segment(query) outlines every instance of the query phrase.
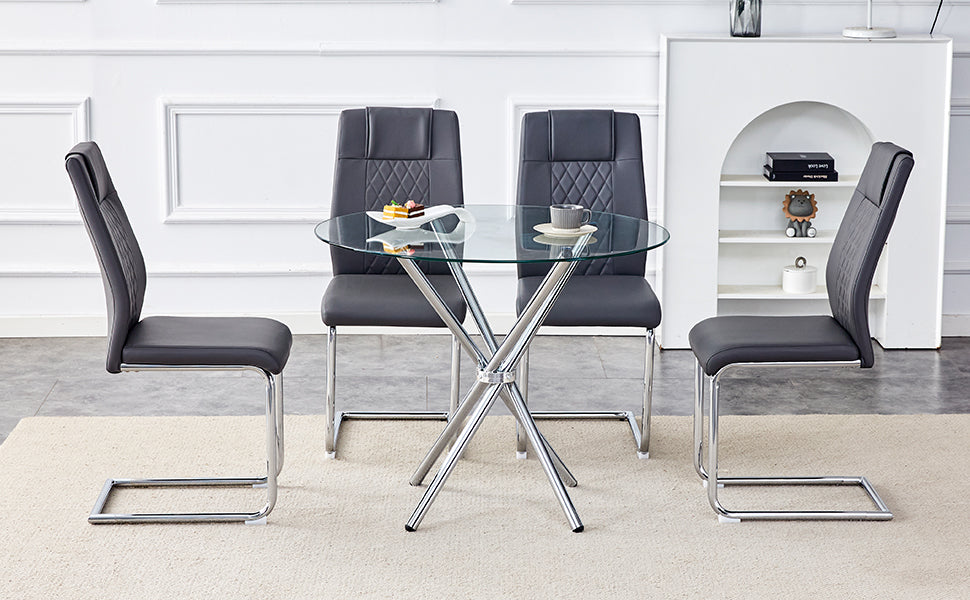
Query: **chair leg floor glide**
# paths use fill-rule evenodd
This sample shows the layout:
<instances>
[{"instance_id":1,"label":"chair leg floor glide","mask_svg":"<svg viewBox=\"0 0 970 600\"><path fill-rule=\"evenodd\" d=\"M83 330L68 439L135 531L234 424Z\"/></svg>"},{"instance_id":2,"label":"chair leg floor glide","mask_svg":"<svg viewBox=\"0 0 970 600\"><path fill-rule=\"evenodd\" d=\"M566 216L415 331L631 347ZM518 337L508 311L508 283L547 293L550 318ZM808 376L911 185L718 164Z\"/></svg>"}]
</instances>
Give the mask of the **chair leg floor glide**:
<instances>
[{"instance_id":1,"label":"chair leg floor glide","mask_svg":"<svg viewBox=\"0 0 970 600\"><path fill-rule=\"evenodd\" d=\"M328 330L327 396L326 401L326 418L325 449L327 458L335 459L337 442L339 438L340 427L345 420L431 420L448 421L454 413L459 403L461 345L456 337L452 335L451 364L451 371L449 411L336 411L335 393L336 389L336 327L331 325Z\"/></svg>"},{"instance_id":2,"label":"chair leg floor glide","mask_svg":"<svg viewBox=\"0 0 970 600\"><path fill-rule=\"evenodd\" d=\"M278 492L277 477L283 464L283 429L282 376L254 367L235 367L122 365L124 371L155 370L251 370L261 373L266 379L266 425L267 475L262 477L238 478L209 478L107 479L87 520L93 524L205 522L243 522L247 524L265 524L267 517L275 506ZM107 513L103 512L112 491L117 488L213 487L224 486L266 488L267 501L263 508L254 512L160 513Z\"/></svg>"},{"instance_id":3,"label":"chair leg floor glide","mask_svg":"<svg viewBox=\"0 0 970 600\"><path fill-rule=\"evenodd\" d=\"M858 366L859 361L820 361L804 363L734 363L723 368L713 376L707 376L698 361L696 365L693 442L694 446L693 459L695 470L704 482L710 504L723 524L748 520L890 520L894 517L865 476L749 477L718 477L719 412L718 397L721 376L732 367L763 367L790 366L813 367ZM877 510L861 511L808 510L802 511L772 511L730 510L723 507L718 498L718 490L728 486L860 486L875 506ZM705 382L709 388L708 461L706 468L703 461L704 392Z\"/></svg>"}]
</instances>

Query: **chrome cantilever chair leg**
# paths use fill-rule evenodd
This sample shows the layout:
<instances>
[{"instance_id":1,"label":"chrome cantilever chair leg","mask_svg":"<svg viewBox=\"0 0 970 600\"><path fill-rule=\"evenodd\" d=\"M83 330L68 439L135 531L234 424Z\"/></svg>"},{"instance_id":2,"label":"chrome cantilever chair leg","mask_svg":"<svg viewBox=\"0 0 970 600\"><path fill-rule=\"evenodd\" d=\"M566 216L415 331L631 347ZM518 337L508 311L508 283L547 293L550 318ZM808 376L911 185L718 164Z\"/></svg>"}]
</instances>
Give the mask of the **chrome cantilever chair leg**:
<instances>
[{"instance_id":1,"label":"chrome cantilever chair leg","mask_svg":"<svg viewBox=\"0 0 970 600\"><path fill-rule=\"evenodd\" d=\"M700 364L696 364L694 430L694 457L695 469L705 481L710 504L718 515L721 522L738 522L742 520L890 520L894 517L865 476L772 477L718 477L718 441L719 397L720 377L733 367L770 367L785 366L808 367L858 366L859 361L831 361L826 362L775 363L737 363L726 366L712 376L705 375ZM726 485L752 486L853 485L861 487L878 510L870 511L739 511L724 509L718 498L718 489ZM703 431L703 384L705 380L709 383L710 396L708 432L708 464L706 470L703 462L703 443L701 439Z\"/></svg>"},{"instance_id":2,"label":"chrome cantilever chair leg","mask_svg":"<svg viewBox=\"0 0 970 600\"><path fill-rule=\"evenodd\" d=\"M274 391L276 415L276 443L277 453L276 470L277 476L282 471L284 460L284 413L283 390L283 382L282 377L276 375L273 387Z\"/></svg>"},{"instance_id":3,"label":"chrome cantilever chair leg","mask_svg":"<svg viewBox=\"0 0 970 600\"><path fill-rule=\"evenodd\" d=\"M450 388L449 395L449 411L336 411L335 401L336 381L336 326L330 326L328 333L325 452L328 458L335 458L341 424L346 420L450 420L450 416L454 413L460 400L460 371L461 345L456 337L452 335Z\"/></svg>"},{"instance_id":4,"label":"chrome cantilever chair leg","mask_svg":"<svg viewBox=\"0 0 970 600\"><path fill-rule=\"evenodd\" d=\"M273 374L257 367L222 367L192 366L178 367L155 365L122 365L122 370L128 371L151 370L250 370L258 372L264 376L266 381L266 426L267 476L252 478L183 478L161 479L107 479L87 520L94 524L134 523L211 522L230 522L241 521L247 524L266 524L266 518L273 509L277 499L277 477L283 461L282 447L283 443L282 374ZM248 486L259 488L266 488L267 500L263 508L253 513L226 512L200 513L107 513L103 512L113 489L124 487L203 487Z\"/></svg>"},{"instance_id":5,"label":"chrome cantilever chair leg","mask_svg":"<svg viewBox=\"0 0 970 600\"><path fill-rule=\"evenodd\" d=\"M639 424L633 411L530 411L535 419L593 419L626 420L630 426L633 436L638 458L644 459L649 458L650 424L652 409L653 381L656 347L654 329L648 329L645 335L644 389L642 399L642 410ZM520 363L517 375L520 390L524 399L528 399L528 384L529 356L527 351ZM517 457L525 458L525 440L516 428Z\"/></svg>"}]
</instances>

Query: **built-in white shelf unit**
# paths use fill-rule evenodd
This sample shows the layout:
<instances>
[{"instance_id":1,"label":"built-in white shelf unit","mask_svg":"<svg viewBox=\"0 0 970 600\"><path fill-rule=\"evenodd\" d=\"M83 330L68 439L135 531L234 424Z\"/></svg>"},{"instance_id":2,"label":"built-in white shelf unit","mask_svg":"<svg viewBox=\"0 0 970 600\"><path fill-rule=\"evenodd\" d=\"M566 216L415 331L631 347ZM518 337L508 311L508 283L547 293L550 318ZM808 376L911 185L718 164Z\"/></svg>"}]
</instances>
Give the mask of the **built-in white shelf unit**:
<instances>
[{"instance_id":1,"label":"built-in white shelf unit","mask_svg":"<svg viewBox=\"0 0 970 600\"><path fill-rule=\"evenodd\" d=\"M829 314L824 268L837 230L874 141L892 141L914 152L916 164L888 243L877 269L870 297L870 317L873 334L885 348L926 348L939 347L950 80L952 45L947 38L909 37L873 42L835 38L740 38L668 35L662 42L658 186L661 204L659 217L671 233L671 241L663 250L657 280L665 315L659 339L665 348L684 348L690 328L705 317L729 314ZM834 156L840 181L771 182L761 174L766 151L824 151ZM819 211L813 223L819 234L812 238L787 238L782 203L790 190L805 190L815 195ZM818 286L814 293L793 295L781 290L782 269L800 255L818 269Z\"/></svg>"}]
</instances>

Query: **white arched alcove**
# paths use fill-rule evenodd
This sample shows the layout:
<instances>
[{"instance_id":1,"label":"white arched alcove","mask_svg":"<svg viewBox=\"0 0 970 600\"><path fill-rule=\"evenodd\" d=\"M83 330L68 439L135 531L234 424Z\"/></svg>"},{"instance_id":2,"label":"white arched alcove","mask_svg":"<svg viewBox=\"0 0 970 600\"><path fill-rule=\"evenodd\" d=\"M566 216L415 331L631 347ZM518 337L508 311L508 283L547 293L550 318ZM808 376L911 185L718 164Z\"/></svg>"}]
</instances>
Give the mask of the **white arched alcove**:
<instances>
[{"instance_id":1,"label":"white arched alcove","mask_svg":"<svg viewBox=\"0 0 970 600\"><path fill-rule=\"evenodd\" d=\"M658 174L659 218L670 231L672 239L663 249L658 270L658 288L665 313L659 339L666 348L687 348L690 328L704 318L720 314L816 314L828 311L824 287L824 265L832 239L874 141L892 141L913 152L916 163L877 274L870 305L874 336L886 348L931 348L939 346L942 296L943 245L952 43L949 39L915 36L875 42L861 42L837 37L748 39L706 36L669 36L662 39ZM826 151L835 157L840 182L768 182L761 174L766 151ZM785 239L781 204L787 191L801 187L817 194L819 238L812 241ZM803 255L819 269L819 289L809 296L796 297L780 292L781 268Z\"/></svg>"},{"instance_id":2,"label":"white arched alcove","mask_svg":"<svg viewBox=\"0 0 970 600\"><path fill-rule=\"evenodd\" d=\"M868 127L857 117L844 109L827 103L815 101L796 101L773 107L760 114L750 122L737 134L725 156L721 174L743 174L760 175L766 151L786 152L791 151L830 152L836 159L837 170L848 175L861 173L871 144L875 141Z\"/></svg>"},{"instance_id":3,"label":"white arched alcove","mask_svg":"<svg viewBox=\"0 0 970 600\"><path fill-rule=\"evenodd\" d=\"M830 314L824 277L827 260L836 232L863 167L873 140L871 132L861 120L842 108L818 101L797 101L772 108L757 116L740 131L731 144L722 163L718 205L717 314ZM840 178L839 182L768 182L762 172L766 152L827 152L833 156ZM794 190L805 190L813 195L819 212L812 222L819 234L812 238L788 238L784 232L788 222L781 209L786 194ZM792 295L782 289L782 270L798 257L804 257L817 271L817 287L813 293ZM878 337L884 330L886 268L882 262L871 293L870 313L872 329Z\"/></svg>"}]
</instances>

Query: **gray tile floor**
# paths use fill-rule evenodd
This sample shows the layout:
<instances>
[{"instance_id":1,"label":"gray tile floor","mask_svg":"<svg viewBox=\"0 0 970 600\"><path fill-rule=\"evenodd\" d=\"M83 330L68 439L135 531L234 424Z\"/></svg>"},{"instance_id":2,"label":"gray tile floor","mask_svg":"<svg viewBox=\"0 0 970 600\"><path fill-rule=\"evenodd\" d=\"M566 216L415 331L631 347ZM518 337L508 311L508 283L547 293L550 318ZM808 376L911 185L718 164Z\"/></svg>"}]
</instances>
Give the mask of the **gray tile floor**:
<instances>
[{"instance_id":1,"label":"gray tile floor","mask_svg":"<svg viewBox=\"0 0 970 600\"><path fill-rule=\"evenodd\" d=\"M0 442L5 438L21 418L36 415L218 415L261 414L263 389L252 373L129 373L113 375L104 372L104 338L0 338ZM874 369L816 369L806 376L793 370L756 371L733 377L722 389L727 414L874 413L970 413L970 338L945 338L941 351L878 350ZM450 336L383 336L343 335L338 339L338 409L446 409L448 399ZM583 337L543 336L533 342L529 402L536 409L638 409L642 392L643 338L622 337ZM296 336L290 361L284 373L286 413L317 414L324 412L326 337ZM689 351L662 351L655 369L654 414L685 415L692 411L693 359ZM471 360L463 360L463 382L470 383L473 377Z\"/></svg>"}]
</instances>

